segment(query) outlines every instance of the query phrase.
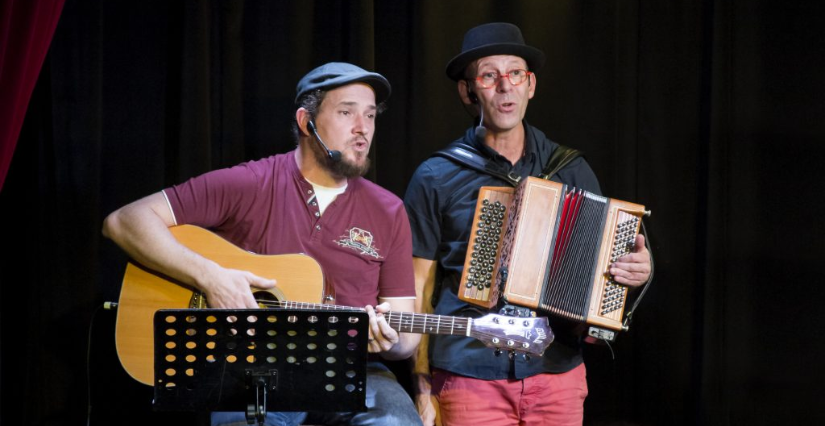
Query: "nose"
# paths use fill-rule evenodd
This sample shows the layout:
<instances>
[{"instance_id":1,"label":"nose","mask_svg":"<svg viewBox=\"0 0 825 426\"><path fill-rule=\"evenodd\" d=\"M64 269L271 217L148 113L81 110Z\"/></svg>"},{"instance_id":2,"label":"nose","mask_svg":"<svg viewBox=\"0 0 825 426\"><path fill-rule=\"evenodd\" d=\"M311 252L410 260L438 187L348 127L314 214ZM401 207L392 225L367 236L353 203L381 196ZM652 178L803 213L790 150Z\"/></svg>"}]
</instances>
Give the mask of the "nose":
<instances>
[{"instance_id":1,"label":"nose","mask_svg":"<svg viewBox=\"0 0 825 426\"><path fill-rule=\"evenodd\" d=\"M352 133L357 134L364 135L368 133L368 126L366 125L367 119L361 115L357 114L356 113L353 123Z\"/></svg>"},{"instance_id":2,"label":"nose","mask_svg":"<svg viewBox=\"0 0 825 426\"><path fill-rule=\"evenodd\" d=\"M514 87L515 87L511 82L508 74L501 76L498 82L496 89L501 92L505 92L509 91Z\"/></svg>"}]
</instances>

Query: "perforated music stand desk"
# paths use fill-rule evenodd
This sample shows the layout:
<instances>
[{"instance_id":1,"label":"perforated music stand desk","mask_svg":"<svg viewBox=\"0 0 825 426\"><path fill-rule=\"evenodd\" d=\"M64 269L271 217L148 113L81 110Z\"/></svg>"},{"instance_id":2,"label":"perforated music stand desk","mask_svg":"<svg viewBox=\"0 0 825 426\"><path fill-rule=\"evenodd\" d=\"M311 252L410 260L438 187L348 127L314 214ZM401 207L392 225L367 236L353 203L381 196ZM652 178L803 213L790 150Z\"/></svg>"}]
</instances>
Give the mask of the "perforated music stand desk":
<instances>
[{"instance_id":1,"label":"perforated music stand desk","mask_svg":"<svg viewBox=\"0 0 825 426\"><path fill-rule=\"evenodd\" d=\"M365 411L366 366L368 331L368 314L359 310L250 309L235 310L213 309L170 309L157 311L154 318L155 377L154 382L154 409L158 411L221 411L246 412L248 422L257 419L261 424L266 411L307 411L348 412Z\"/></svg>"}]
</instances>

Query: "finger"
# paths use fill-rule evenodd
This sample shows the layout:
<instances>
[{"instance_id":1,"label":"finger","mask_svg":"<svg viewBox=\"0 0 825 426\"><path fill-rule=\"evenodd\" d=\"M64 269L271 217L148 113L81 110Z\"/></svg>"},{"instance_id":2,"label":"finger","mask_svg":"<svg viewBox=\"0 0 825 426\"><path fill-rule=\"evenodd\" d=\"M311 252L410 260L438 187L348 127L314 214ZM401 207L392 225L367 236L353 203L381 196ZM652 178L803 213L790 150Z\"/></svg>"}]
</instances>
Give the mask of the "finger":
<instances>
[{"instance_id":1,"label":"finger","mask_svg":"<svg viewBox=\"0 0 825 426\"><path fill-rule=\"evenodd\" d=\"M613 281L619 284L635 287L645 283L645 281L641 275L633 275L629 276L614 276Z\"/></svg>"},{"instance_id":2,"label":"finger","mask_svg":"<svg viewBox=\"0 0 825 426\"><path fill-rule=\"evenodd\" d=\"M277 281L273 279L269 279L257 276L251 273L247 276L251 286L262 289L269 289L275 287Z\"/></svg>"},{"instance_id":3,"label":"finger","mask_svg":"<svg viewBox=\"0 0 825 426\"><path fill-rule=\"evenodd\" d=\"M642 249L644 250L637 252L635 251L624 255L618 258L615 263L631 263L644 264L648 263L649 256L646 249Z\"/></svg>"},{"instance_id":4,"label":"finger","mask_svg":"<svg viewBox=\"0 0 825 426\"><path fill-rule=\"evenodd\" d=\"M612 280L620 284L631 286L638 286L645 283L648 277L648 273L642 271L638 272L634 272L628 271L624 269L612 269L611 272Z\"/></svg>"},{"instance_id":5,"label":"finger","mask_svg":"<svg viewBox=\"0 0 825 426\"><path fill-rule=\"evenodd\" d=\"M641 273L639 274L644 274L648 273L650 269L650 265L648 263L633 261L636 259L629 259L632 261L626 262L616 262L609 267L609 273L612 275L623 275Z\"/></svg>"},{"instance_id":6,"label":"finger","mask_svg":"<svg viewBox=\"0 0 825 426\"><path fill-rule=\"evenodd\" d=\"M389 341L393 344L397 343L398 339L398 333L387 321L385 316L381 316L377 318L380 334L383 339Z\"/></svg>"},{"instance_id":7,"label":"finger","mask_svg":"<svg viewBox=\"0 0 825 426\"><path fill-rule=\"evenodd\" d=\"M369 329L370 333L369 348L371 352L380 352L390 350L399 340L397 332L386 322L386 318L380 313L377 313L372 306L368 305L364 308L369 317Z\"/></svg>"},{"instance_id":8,"label":"finger","mask_svg":"<svg viewBox=\"0 0 825 426\"><path fill-rule=\"evenodd\" d=\"M369 353L379 353L383 351L382 346L375 336L371 335L368 339L368 343L367 347Z\"/></svg>"},{"instance_id":9,"label":"finger","mask_svg":"<svg viewBox=\"0 0 825 426\"><path fill-rule=\"evenodd\" d=\"M391 307L391 306L389 302L383 302L375 307L376 312L381 313L385 313L390 311Z\"/></svg>"},{"instance_id":10,"label":"finger","mask_svg":"<svg viewBox=\"0 0 825 426\"><path fill-rule=\"evenodd\" d=\"M251 309L255 309L260 307L258 304L257 300L256 300L251 292L250 291L247 297L245 297L245 304L246 308Z\"/></svg>"},{"instance_id":11,"label":"finger","mask_svg":"<svg viewBox=\"0 0 825 426\"><path fill-rule=\"evenodd\" d=\"M398 343L400 339L399 335L386 321L385 317L382 316L377 319L378 327L378 332L374 333L375 341L383 351L390 351L394 345Z\"/></svg>"},{"instance_id":12,"label":"finger","mask_svg":"<svg viewBox=\"0 0 825 426\"><path fill-rule=\"evenodd\" d=\"M376 336L379 334L380 330L378 323L378 317L374 309L371 305L366 305L365 310L368 315L368 320L370 339L371 342L375 340Z\"/></svg>"}]
</instances>

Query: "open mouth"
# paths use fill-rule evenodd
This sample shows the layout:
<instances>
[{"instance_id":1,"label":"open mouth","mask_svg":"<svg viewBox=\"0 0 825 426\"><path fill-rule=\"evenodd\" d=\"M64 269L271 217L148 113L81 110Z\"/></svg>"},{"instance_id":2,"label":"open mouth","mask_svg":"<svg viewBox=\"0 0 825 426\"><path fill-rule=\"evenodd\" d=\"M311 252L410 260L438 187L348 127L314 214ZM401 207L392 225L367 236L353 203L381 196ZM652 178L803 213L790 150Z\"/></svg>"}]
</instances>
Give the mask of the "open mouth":
<instances>
[{"instance_id":1,"label":"open mouth","mask_svg":"<svg viewBox=\"0 0 825 426\"><path fill-rule=\"evenodd\" d=\"M504 102L500 104L499 105L499 110L502 112L511 112L515 110L516 106L517 105L513 102Z\"/></svg>"},{"instance_id":2,"label":"open mouth","mask_svg":"<svg viewBox=\"0 0 825 426\"><path fill-rule=\"evenodd\" d=\"M369 148L369 144L364 140L362 139L358 139L353 142L352 145L355 150L360 151L366 150Z\"/></svg>"}]
</instances>

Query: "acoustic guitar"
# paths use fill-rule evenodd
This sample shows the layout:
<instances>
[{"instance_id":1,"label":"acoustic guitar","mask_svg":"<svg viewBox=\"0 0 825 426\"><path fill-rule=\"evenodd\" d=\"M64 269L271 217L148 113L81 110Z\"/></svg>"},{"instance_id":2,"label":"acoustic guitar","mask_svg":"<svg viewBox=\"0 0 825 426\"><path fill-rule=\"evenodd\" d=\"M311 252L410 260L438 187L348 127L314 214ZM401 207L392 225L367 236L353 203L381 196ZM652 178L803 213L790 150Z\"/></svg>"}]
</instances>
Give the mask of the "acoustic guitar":
<instances>
[{"instance_id":1,"label":"acoustic guitar","mask_svg":"<svg viewBox=\"0 0 825 426\"><path fill-rule=\"evenodd\" d=\"M125 272L117 312L116 335L116 348L119 360L129 375L143 384L154 385L154 343L153 320L155 312L161 309L207 309L207 302L204 294L171 278L130 261ZM256 299L262 308L319 309L353 309L324 303L324 279L320 265L312 258L304 254L258 255L243 250L210 231L191 225L181 225L169 229L180 243L199 254L227 268L249 271L261 277L278 280L276 289L254 292ZM540 356L554 339L546 317L514 317L492 314L477 318L456 317L402 312L389 312L384 314L390 327L400 332L435 334L460 335L476 338L489 347L514 353Z\"/></svg>"}]
</instances>

